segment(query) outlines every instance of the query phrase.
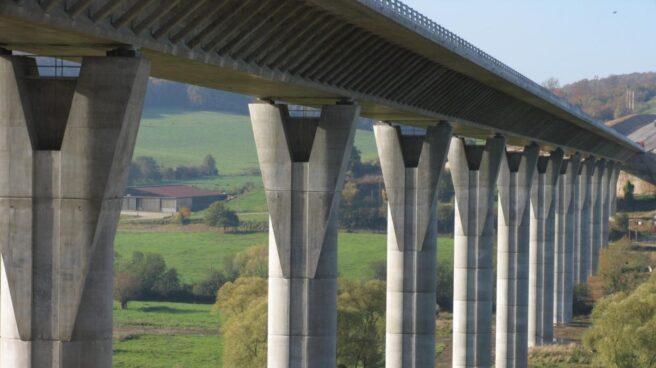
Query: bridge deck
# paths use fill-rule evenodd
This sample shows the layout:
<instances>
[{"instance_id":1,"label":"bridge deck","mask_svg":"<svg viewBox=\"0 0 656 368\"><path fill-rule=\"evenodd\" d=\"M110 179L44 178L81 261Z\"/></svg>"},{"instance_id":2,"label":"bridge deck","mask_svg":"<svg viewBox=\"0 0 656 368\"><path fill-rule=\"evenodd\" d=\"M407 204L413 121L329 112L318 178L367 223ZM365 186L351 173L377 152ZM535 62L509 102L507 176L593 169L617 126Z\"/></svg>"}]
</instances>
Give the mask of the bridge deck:
<instances>
[{"instance_id":1,"label":"bridge deck","mask_svg":"<svg viewBox=\"0 0 656 368\"><path fill-rule=\"evenodd\" d=\"M510 144L523 145L535 140L547 149L557 147L623 161L642 151L637 145L466 42L395 0L198 0L0 0L0 46L42 55L103 55L109 49L122 45L136 45L153 63L152 74L156 77L306 105L329 104L342 97L355 98L362 106L363 115L375 119L397 121L420 126L442 119L454 122L456 134L481 138L497 133L506 134Z\"/></svg>"}]
</instances>

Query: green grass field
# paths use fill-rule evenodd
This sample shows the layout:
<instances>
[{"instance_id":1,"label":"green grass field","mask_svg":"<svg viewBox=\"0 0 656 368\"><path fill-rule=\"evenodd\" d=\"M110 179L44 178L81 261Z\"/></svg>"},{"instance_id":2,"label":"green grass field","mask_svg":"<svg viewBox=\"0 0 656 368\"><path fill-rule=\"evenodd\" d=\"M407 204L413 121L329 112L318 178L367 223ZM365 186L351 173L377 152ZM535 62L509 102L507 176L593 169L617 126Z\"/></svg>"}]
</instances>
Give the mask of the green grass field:
<instances>
[{"instance_id":1,"label":"green grass field","mask_svg":"<svg viewBox=\"0 0 656 368\"><path fill-rule=\"evenodd\" d=\"M145 111L138 136L134 157L143 156L152 156L162 166L187 165L198 165L207 154L212 154L216 159L218 168L221 173L227 175L234 175L259 166L252 133L249 116L235 115L212 112L156 111ZM362 152L362 160L374 160L377 155L372 132L358 130L355 139L355 144Z\"/></svg>"},{"instance_id":2,"label":"green grass field","mask_svg":"<svg viewBox=\"0 0 656 368\"><path fill-rule=\"evenodd\" d=\"M214 368L221 367L222 341L219 331L219 315L211 312L211 305L203 305L179 303L151 302L130 302L128 310L121 310L115 305L114 316L113 368Z\"/></svg>"},{"instance_id":3,"label":"green grass field","mask_svg":"<svg viewBox=\"0 0 656 368\"><path fill-rule=\"evenodd\" d=\"M200 232L128 232L119 230L115 242L115 251L123 257L129 257L133 251L158 253L163 256L168 266L176 268L183 282L191 283L202 279L210 269L222 270L225 257L239 252L253 245L267 244L268 233L236 234L226 234L212 231ZM343 232L339 234L338 263L340 276L355 279L364 279L373 276L372 264L386 259L386 235L370 233L349 233ZM453 240L449 238L440 238L439 242L438 259L453 259Z\"/></svg>"}]
</instances>

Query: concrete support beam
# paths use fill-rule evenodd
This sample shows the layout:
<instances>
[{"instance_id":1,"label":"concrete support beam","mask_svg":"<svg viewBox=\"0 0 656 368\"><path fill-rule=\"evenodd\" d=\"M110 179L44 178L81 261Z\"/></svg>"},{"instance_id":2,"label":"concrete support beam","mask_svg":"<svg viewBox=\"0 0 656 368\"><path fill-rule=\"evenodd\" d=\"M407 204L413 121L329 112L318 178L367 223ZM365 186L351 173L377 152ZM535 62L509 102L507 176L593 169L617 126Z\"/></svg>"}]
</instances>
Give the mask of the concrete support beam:
<instances>
[{"instance_id":1,"label":"concrete support beam","mask_svg":"<svg viewBox=\"0 0 656 368\"><path fill-rule=\"evenodd\" d=\"M497 271L496 332L496 352L495 357L496 367L528 367L528 313L530 218L529 214L530 196L533 177L539 153L539 145L533 144L524 148L523 152L507 152L502 156L500 174L497 181L498 193Z\"/></svg>"},{"instance_id":2,"label":"concrete support beam","mask_svg":"<svg viewBox=\"0 0 656 368\"><path fill-rule=\"evenodd\" d=\"M615 161L607 161L602 184L603 191L602 196L602 211L601 222L602 230L601 248L606 249L609 244L609 224L611 208L611 200L612 196L611 192L616 189L611 184L615 169Z\"/></svg>"},{"instance_id":3,"label":"concrete support beam","mask_svg":"<svg viewBox=\"0 0 656 368\"><path fill-rule=\"evenodd\" d=\"M599 261L599 252L602 246L603 218L603 198L605 194L605 189L603 184L604 180L606 165L606 161L602 159L596 162L593 176L591 202L592 201L591 209L592 213L591 234L590 261L589 265L590 265L589 275L596 275L597 273Z\"/></svg>"},{"instance_id":4,"label":"concrete support beam","mask_svg":"<svg viewBox=\"0 0 656 368\"><path fill-rule=\"evenodd\" d=\"M609 205L610 211L610 216L614 216L617 211L617 187L619 176L621 169L621 164L618 162L614 162L612 174L610 181L610 192L609 190L610 197L609 201L610 201Z\"/></svg>"},{"instance_id":5,"label":"concrete support beam","mask_svg":"<svg viewBox=\"0 0 656 368\"><path fill-rule=\"evenodd\" d=\"M503 137L497 136L487 140L485 146L467 145L463 139L457 138L452 139L448 157L455 193L454 262L453 367L492 367L491 357L493 284L493 256L494 215L493 206L497 179L502 158L504 153L505 141Z\"/></svg>"},{"instance_id":6,"label":"concrete support beam","mask_svg":"<svg viewBox=\"0 0 656 368\"><path fill-rule=\"evenodd\" d=\"M554 270L554 323L562 324L571 323L573 316L574 255L574 251L578 229L576 225L576 205L578 201L578 184L580 164L580 156L576 154L563 161L558 182L558 188L556 210L556 232Z\"/></svg>"},{"instance_id":7,"label":"concrete support beam","mask_svg":"<svg viewBox=\"0 0 656 368\"><path fill-rule=\"evenodd\" d=\"M249 105L254 135L270 216L269 248L268 331L268 366L278 368L334 368L336 363L337 217L340 193L353 142L354 132L360 109L357 105L343 104L322 107L320 118L290 116L286 105L276 105L265 102L257 102Z\"/></svg>"},{"instance_id":8,"label":"concrete support beam","mask_svg":"<svg viewBox=\"0 0 656 368\"><path fill-rule=\"evenodd\" d=\"M402 135L400 128L383 123L373 126L388 200L387 274L386 357L386 368L434 367L435 363L436 248L437 232L437 184L448 152L452 129L447 123L428 128L425 135Z\"/></svg>"},{"instance_id":9,"label":"concrete support beam","mask_svg":"<svg viewBox=\"0 0 656 368\"><path fill-rule=\"evenodd\" d=\"M574 257L575 261L575 267L578 272L575 272L575 284L587 283L588 278L590 274L590 260L592 240L591 238L592 222L592 186L594 170L596 161L594 157L590 156L583 161L579 178L580 183L579 188L579 204L580 208L579 235L579 239Z\"/></svg>"},{"instance_id":10,"label":"concrete support beam","mask_svg":"<svg viewBox=\"0 0 656 368\"><path fill-rule=\"evenodd\" d=\"M121 207L123 192L138 129L149 72L149 62L141 58L121 57L84 57L78 78L40 78L34 59L26 57L0 56L0 213L0 299L0 366L16 368L110 368L112 364L112 281L113 241Z\"/></svg>"},{"instance_id":11,"label":"concrete support beam","mask_svg":"<svg viewBox=\"0 0 656 368\"><path fill-rule=\"evenodd\" d=\"M534 175L530 201L530 238L529 261L529 283L528 300L529 304L528 339L528 346L536 346L551 343L553 339L553 285L554 263L555 217L557 186L563 155L562 149L554 150L549 156L542 156L538 158L536 174Z\"/></svg>"}]
</instances>

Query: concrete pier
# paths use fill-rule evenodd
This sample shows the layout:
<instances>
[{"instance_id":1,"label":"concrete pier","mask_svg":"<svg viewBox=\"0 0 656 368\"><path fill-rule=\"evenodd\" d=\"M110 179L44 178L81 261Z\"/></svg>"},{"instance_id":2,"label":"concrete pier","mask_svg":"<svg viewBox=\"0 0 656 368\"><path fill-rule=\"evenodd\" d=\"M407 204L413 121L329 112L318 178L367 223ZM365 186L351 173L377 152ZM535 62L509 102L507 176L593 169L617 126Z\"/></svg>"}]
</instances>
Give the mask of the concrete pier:
<instances>
[{"instance_id":1,"label":"concrete pier","mask_svg":"<svg viewBox=\"0 0 656 368\"><path fill-rule=\"evenodd\" d=\"M609 204L610 216L614 216L617 211L617 188L619 176L621 169L621 164L618 162L614 162L613 168L612 175L610 179L610 188L609 195L610 193Z\"/></svg>"},{"instance_id":2,"label":"concrete pier","mask_svg":"<svg viewBox=\"0 0 656 368\"><path fill-rule=\"evenodd\" d=\"M445 162L451 138L452 127L446 123L426 129L426 135L403 135L400 128L382 122L373 126L388 200L387 273L386 357L386 368L406 368L433 367L435 363L435 338L436 298L437 184Z\"/></svg>"},{"instance_id":3,"label":"concrete pier","mask_svg":"<svg viewBox=\"0 0 656 368\"><path fill-rule=\"evenodd\" d=\"M149 62L139 57L83 57L79 77L40 77L34 58L14 56L0 56L0 213L0 342L0 367L7 368L110 368L112 364L112 280L113 244L124 189L140 119L149 71Z\"/></svg>"},{"instance_id":4,"label":"concrete pier","mask_svg":"<svg viewBox=\"0 0 656 368\"><path fill-rule=\"evenodd\" d=\"M495 357L496 367L526 367L528 363L528 291L530 224L530 196L533 177L539 153L539 145L533 144L524 148L523 152L507 152L502 156L500 172L497 182L498 193L497 265L496 333L496 352Z\"/></svg>"},{"instance_id":5,"label":"concrete pier","mask_svg":"<svg viewBox=\"0 0 656 368\"><path fill-rule=\"evenodd\" d=\"M579 240L574 257L575 261L575 267L579 271L575 273L575 284L587 283L590 269L590 260L592 240L591 238L592 222L592 185L596 159L590 155L582 162L582 166L579 178L580 182L579 189L580 213L579 230Z\"/></svg>"},{"instance_id":6,"label":"concrete pier","mask_svg":"<svg viewBox=\"0 0 656 368\"><path fill-rule=\"evenodd\" d=\"M529 260L529 282L528 301L529 305L528 336L528 346L535 346L551 343L553 339L553 283L554 265L555 215L557 186L563 155L562 150L557 149L548 156L542 156L538 158L537 168L531 193L530 208L530 237Z\"/></svg>"},{"instance_id":7,"label":"concrete pier","mask_svg":"<svg viewBox=\"0 0 656 368\"><path fill-rule=\"evenodd\" d=\"M493 206L496 183L501 161L504 155L505 141L503 137L497 136L487 140L485 146L468 145L461 137L452 139L448 157L455 193L454 262L453 367L492 367L491 357L493 285L493 255L494 215Z\"/></svg>"},{"instance_id":8,"label":"concrete pier","mask_svg":"<svg viewBox=\"0 0 656 368\"><path fill-rule=\"evenodd\" d=\"M592 215L591 234L590 261L589 268L590 266L589 275L596 275L598 270L599 258L599 252L602 246L603 218L603 198L605 194L604 180L606 165L606 161L602 159L596 162L593 177L591 202L592 201L591 207Z\"/></svg>"},{"instance_id":9,"label":"concrete pier","mask_svg":"<svg viewBox=\"0 0 656 368\"><path fill-rule=\"evenodd\" d=\"M612 179L614 175L615 167L615 162L611 161L607 161L602 184L603 189L602 200L602 220L601 218L602 234L601 245L602 249L606 249L609 244L609 222L610 218L612 193L616 188L612 184Z\"/></svg>"},{"instance_id":10,"label":"concrete pier","mask_svg":"<svg viewBox=\"0 0 656 368\"><path fill-rule=\"evenodd\" d=\"M554 267L554 323L565 324L571 322L573 317L573 310L572 306L573 300L574 270L574 251L578 228L576 226L576 203L578 203L578 183L580 164L580 156L576 154L563 161L560 172L560 177L558 183L558 190L556 212L556 232Z\"/></svg>"},{"instance_id":11,"label":"concrete pier","mask_svg":"<svg viewBox=\"0 0 656 368\"><path fill-rule=\"evenodd\" d=\"M249 105L255 141L270 215L269 248L268 329L268 368L335 368L336 362L337 222L338 206L344 175L350 156L359 107L348 103L322 107L320 117L298 117L290 116L287 106L262 101Z\"/></svg>"}]
</instances>

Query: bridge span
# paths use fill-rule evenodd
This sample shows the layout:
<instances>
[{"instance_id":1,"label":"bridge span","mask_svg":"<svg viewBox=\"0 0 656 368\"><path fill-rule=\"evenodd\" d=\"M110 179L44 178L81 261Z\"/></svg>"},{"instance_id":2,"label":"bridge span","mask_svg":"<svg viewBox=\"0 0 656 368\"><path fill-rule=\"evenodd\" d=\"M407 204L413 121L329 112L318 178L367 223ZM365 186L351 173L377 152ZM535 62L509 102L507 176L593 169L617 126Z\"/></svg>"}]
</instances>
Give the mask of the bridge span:
<instances>
[{"instance_id":1,"label":"bridge span","mask_svg":"<svg viewBox=\"0 0 656 368\"><path fill-rule=\"evenodd\" d=\"M638 145L397 0L0 0L0 211L6 215L0 221L0 367L111 367L112 277L113 241L120 209L120 200L135 142L148 75L251 95L259 99L249 106L270 215L268 367L336 367L337 206L357 121L360 115L381 121L374 128L389 204L386 363L389 368L435 366L436 183L448 158L456 195L453 367L487 367L492 365L492 307L496 302L496 367L527 366L528 346L553 342L553 324L571 322L573 285L596 272L599 250L608 244L608 227L620 165L643 151ZM13 51L80 61L79 76L42 76L34 58ZM321 109L318 117L290 115L287 102ZM493 236L497 236L497 293L494 297ZM400 125L425 128L420 134L408 134ZM494 231L494 204L498 209L498 228Z\"/></svg>"}]
</instances>

